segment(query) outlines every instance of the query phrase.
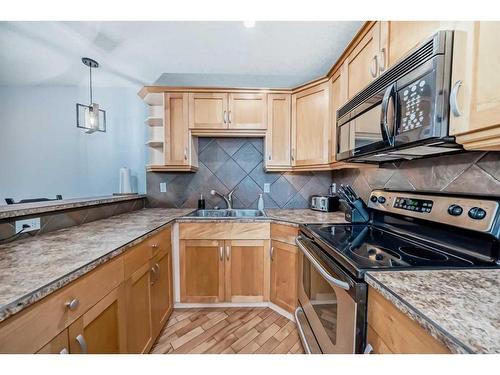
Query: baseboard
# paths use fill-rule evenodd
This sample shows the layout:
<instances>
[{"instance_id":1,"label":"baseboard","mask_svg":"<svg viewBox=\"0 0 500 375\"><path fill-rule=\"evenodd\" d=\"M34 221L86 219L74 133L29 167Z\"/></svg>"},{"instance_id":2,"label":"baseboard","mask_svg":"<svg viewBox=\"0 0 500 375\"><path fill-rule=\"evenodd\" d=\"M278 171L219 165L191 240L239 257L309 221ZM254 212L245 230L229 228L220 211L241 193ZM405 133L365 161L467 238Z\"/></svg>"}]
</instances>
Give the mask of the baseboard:
<instances>
[{"instance_id":1,"label":"baseboard","mask_svg":"<svg viewBox=\"0 0 500 375\"><path fill-rule=\"evenodd\" d=\"M174 304L174 308L215 308L238 307L267 307L290 320L295 322L294 315L285 310L271 302L242 302L234 303L230 302L216 303L183 303L177 302Z\"/></svg>"}]
</instances>

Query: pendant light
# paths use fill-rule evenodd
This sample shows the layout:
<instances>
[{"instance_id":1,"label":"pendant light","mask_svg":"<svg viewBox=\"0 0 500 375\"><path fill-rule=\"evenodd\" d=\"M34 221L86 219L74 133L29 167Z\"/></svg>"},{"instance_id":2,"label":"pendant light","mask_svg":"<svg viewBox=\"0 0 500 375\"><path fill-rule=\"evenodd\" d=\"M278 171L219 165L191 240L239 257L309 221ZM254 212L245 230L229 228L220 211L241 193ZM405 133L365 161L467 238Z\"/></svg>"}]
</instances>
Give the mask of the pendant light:
<instances>
[{"instance_id":1,"label":"pendant light","mask_svg":"<svg viewBox=\"0 0 500 375\"><path fill-rule=\"evenodd\" d=\"M92 72L92 68L98 68L99 64L97 61L83 56L82 60L83 64L89 67L89 82L90 104L86 105L78 103L76 104L77 116L77 127L85 130L85 133L90 134L97 131L106 132L106 112L99 108L99 104L93 102Z\"/></svg>"}]
</instances>

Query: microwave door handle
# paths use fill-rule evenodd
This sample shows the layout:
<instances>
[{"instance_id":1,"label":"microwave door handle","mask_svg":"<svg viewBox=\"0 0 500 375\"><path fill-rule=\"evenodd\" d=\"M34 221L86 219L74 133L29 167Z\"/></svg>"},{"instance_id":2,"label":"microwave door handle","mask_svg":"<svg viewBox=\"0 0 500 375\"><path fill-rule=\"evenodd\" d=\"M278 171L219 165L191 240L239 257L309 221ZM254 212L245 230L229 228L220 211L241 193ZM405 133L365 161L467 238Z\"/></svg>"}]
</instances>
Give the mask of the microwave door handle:
<instances>
[{"instance_id":1,"label":"microwave door handle","mask_svg":"<svg viewBox=\"0 0 500 375\"><path fill-rule=\"evenodd\" d=\"M380 126L383 140L391 146L394 146L394 142L392 136L393 135L389 135L387 127L387 118L388 108L389 104L395 90L395 84L393 84L387 88L384 94L383 99L381 105L381 111Z\"/></svg>"},{"instance_id":2,"label":"microwave door handle","mask_svg":"<svg viewBox=\"0 0 500 375\"><path fill-rule=\"evenodd\" d=\"M301 236L297 236L295 242L299 248L309 260L314 267L326 280L332 284L345 290L349 290L350 286L347 282L340 280L332 276L315 258L304 245L303 241Z\"/></svg>"}]
</instances>

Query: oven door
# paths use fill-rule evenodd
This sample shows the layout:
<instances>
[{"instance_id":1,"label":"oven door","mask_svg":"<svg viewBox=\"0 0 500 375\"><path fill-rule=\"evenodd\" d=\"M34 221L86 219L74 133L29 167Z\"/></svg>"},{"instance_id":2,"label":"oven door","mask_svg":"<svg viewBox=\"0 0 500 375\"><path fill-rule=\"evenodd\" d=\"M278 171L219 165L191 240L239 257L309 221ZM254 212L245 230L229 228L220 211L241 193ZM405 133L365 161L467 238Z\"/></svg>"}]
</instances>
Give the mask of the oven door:
<instances>
[{"instance_id":1,"label":"oven door","mask_svg":"<svg viewBox=\"0 0 500 375\"><path fill-rule=\"evenodd\" d=\"M357 303L348 292L354 285L342 271L337 272L328 265L315 254L315 243L302 236L298 236L296 242L300 250L299 255L299 301L301 306L296 310L296 318L300 336L305 348L306 352L331 354L329 353L351 354L356 352L356 341Z\"/></svg>"}]
</instances>

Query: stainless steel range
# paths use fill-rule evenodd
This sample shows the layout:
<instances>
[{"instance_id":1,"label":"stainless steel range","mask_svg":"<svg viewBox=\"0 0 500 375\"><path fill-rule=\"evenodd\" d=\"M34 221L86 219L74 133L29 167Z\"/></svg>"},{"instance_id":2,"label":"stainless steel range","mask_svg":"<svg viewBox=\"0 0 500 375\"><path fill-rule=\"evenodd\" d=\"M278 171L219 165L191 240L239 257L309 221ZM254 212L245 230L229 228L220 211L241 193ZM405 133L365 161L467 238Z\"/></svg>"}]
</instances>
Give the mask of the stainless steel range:
<instances>
[{"instance_id":1,"label":"stainless steel range","mask_svg":"<svg viewBox=\"0 0 500 375\"><path fill-rule=\"evenodd\" d=\"M500 198L432 193L374 190L368 203L370 218L369 223L332 225L302 225L296 241L300 249L299 296L300 305L295 314L302 341L307 352L314 353L363 353L366 333L366 309L367 289L363 274L370 270L438 269L481 268L499 268Z\"/></svg>"}]
</instances>

